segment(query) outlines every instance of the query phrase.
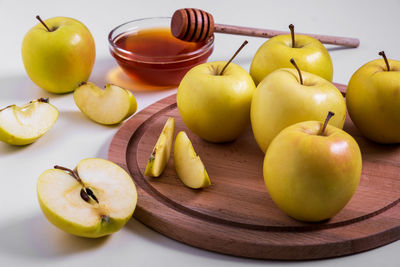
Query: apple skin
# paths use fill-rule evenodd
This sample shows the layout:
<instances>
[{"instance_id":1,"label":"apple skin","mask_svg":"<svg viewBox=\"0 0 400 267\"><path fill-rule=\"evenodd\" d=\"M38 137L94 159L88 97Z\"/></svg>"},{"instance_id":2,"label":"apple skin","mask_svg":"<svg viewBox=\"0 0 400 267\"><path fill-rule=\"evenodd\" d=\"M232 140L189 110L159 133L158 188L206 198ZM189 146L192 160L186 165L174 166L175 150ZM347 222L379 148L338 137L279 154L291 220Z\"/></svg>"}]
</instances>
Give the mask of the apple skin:
<instances>
[{"instance_id":1,"label":"apple skin","mask_svg":"<svg viewBox=\"0 0 400 267\"><path fill-rule=\"evenodd\" d=\"M261 82L254 93L251 106L251 124L255 138L259 146L264 153L273 139L280 131L289 126L299 122L312 120L323 121L330 110L336 114L328 123L342 129L345 121L346 111L345 100L338 89L331 83L324 79L316 75L302 71L303 85L300 84L298 73L295 69L280 69L272 73Z\"/></svg>"},{"instance_id":2,"label":"apple skin","mask_svg":"<svg viewBox=\"0 0 400 267\"><path fill-rule=\"evenodd\" d=\"M258 85L267 75L280 68L294 68L290 61L291 58L295 58L294 59L301 70L315 74L329 81L332 81L333 75L333 66L331 58L326 48L315 38L305 35L295 34L295 48L292 48L291 34L276 36L268 40L259 48L254 57L250 67L250 73L256 85Z\"/></svg>"},{"instance_id":3,"label":"apple skin","mask_svg":"<svg viewBox=\"0 0 400 267\"><path fill-rule=\"evenodd\" d=\"M47 220L51 222L54 226L68 233L78 236L90 238L97 238L109 235L120 230L129 220L133 214L132 212L131 216L124 219L119 219L109 218L109 223L103 223L103 221L99 221L99 223L90 227L86 227L80 224L70 221L66 220L57 214L51 211L43 202L39 196L38 198L39 204L41 209ZM51 171L50 169L46 171Z\"/></svg>"},{"instance_id":4,"label":"apple skin","mask_svg":"<svg viewBox=\"0 0 400 267\"><path fill-rule=\"evenodd\" d=\"M145 175L153 177L159 177L165 169L168 163L171 153L174 135L175 125L175 120L173 117L169 117L166 122L158 139L154 147L150 156L144 172Z\"/></svg>"},{"instance_id":5,"label":"apple skin","mask_svg":"<svg viewBox=\"0 0 400 267\"><path fill-rule=\"evenodd\" d=\"M367 138L376 142L387 144L400 142L400 61L388 60L391 69L388 73L386 65L383 59L378 59L367 63L358 69L352 76L347 87L346 98L346 102L349 114L353 122L362 133Z\"/></svg>"},{"instance_id":6,"label":"apple skin","mask_svg":"<svg viewBox=\"0 0 400 267\"><path fill-rule=\"evenodd\" d=\"M323 122L307 121L290 126L281 131L277 137L273 140L265 155L263 168L264 180L270 196L280 209L295 219L303 221L321 221L332 217L336 214L346 205L353 195L359 183L362 165L361 153L357 142L348 134L342 130L328 124L324 136L318 135Z\"/></svg>"},{"instance_id":7,"label":"apple skin","mask_svg":"<svg viewBox=\"0 0 400 267\"><path fill-rule=\"evenodd\" d=\"M95 58L95 44L92 36L88 29L80 22L72 18L60 17L56 17L43 21L50 29L57 28L57 29L49 33L42 24L38 24L28 31L24 38L22 45L22 57L26 72L32 81L41 88L53 93L66 93L75 90L81 82L87 81L91 73Z\"/></svg>"},{"instance_id":8,"label":"apple skin","mask_svg":"<svg viewBox=\"0 0 400 267\"><path fill-rule=\"evenodd\" d=\"M184 185L190 188L194 189L198 189L207 187L211 185L211 181L203 163L200 158L196 153L190 140L187 135L184 131L180 131L177 135L175 140L174 147L174 164L177 175Z\"/></svg>"},{"instance_id":9,"label":"apple skin","mask_svg":"<svg viewBox=\"0 0 400 267\"><path fill-rule=\"evenodd\" d=\"M179 112L186 126L193 132L205 140L212 142L226 142L234 140L244 132L250 123L250 106L253 93L255 89L254 83L248 72L238 65L230 63L222 75L218 75L227 62L224 61L205 63L192 68L183 78L178 88L177 97L177 104Z\"/></svg>"},{"instance_id":10,"label":"apple skin","mask_svg":"<svg viewBox=\"0 0 400 267\"><path fill-rule=\"evenodd\" d=\"M4 109L0 111L0 140L8 144L21 146L30 144L36 141L51 129L58 119L59 113L58 109L54 106L48 103L41 102L40 100L34 100L27 104L20 107L13 105L9 106L7 111ZM2 112L6 112L10 110L13 114L15 119L14 121L22 124L19 129L25 128L25 132L14 132L9 128L11 120L4 118ZM5 121L7 121L8 127L1 124ZM38 125L38 129L34 130L34 125ZM33 120L28 123L29 119Z\"/></svg>"},{"instance_id":11,"label":"apple skin","mask_svg":"<svg viewBox=\"0 0 400 267\"><path fill-rule=\"evenodd\" d=\"M89 82L85 82L75 90L73 95L75 103L82 113L94 122L105 125L112 125L120 123L132 115L137 109L137 102L133 94L128 90L112 84L106 84L104 89L100 88L93 83Z\"/></svg>"}]
</instances>

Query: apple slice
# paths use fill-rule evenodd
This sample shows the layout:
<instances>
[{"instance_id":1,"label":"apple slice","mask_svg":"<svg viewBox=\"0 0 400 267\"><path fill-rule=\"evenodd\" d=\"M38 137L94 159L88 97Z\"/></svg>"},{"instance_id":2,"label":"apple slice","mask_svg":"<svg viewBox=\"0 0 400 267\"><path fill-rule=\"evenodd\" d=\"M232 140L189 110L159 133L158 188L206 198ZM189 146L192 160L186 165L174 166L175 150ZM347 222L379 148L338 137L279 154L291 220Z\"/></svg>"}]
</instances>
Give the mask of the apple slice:
<instances>
[{"instance_id":1,"label":"apple slice","mask_svg":"<svg viewBox=\"0 0 400 267\"><path fill-rule=\"evenodd\" d=\"M48 99L40 98L22 106L11 105L0 110L0 140L9 144L16 145L24 145L32 143L35 141L48 131L55 123L58 117L59 113L56 107L48 103Z\"/></svg>"},{"instance_id":2,"label":"apple slice","mask_svg":"<svg viewBox=\"0 0 400 267\"><path fill-rule=\"evenodd\" d=\"M185 132L181 130L176 137L174 147L174 162L176 171L178 176L183 183L187 186L194 189L203 188L211 185L209 177L201 160L194 150L191 142Z\"/></svg>"},{"instance_id":3,"label":"apple slice","mask_svg":"<svg viewBox=\"0 0 400 267\"><path fill-rule=\"evenodd\" d=\"M145 175L153 177L157 177L161 175L165 168L167 164L170 157L172 145L173 141L174 133L175 122L173 117L169 117L163 128L163 129L155 145L151 154L144 173Z\"/></svg>"},{"instance_id":4,"label":"apple slice","mask_svg":"<svg viewBox=\"0 0 400 267\"><path fill-rule=\"evenodd\" d=\"M96 158L88 158L80 161L74 171L64 167L57 166L42 173L39 178L37 184L37 193L40 206L44 214L50 222L62 230L75 235L79 236L95 238L111 234L121 229L131 217L136 206L137 200L137 193L135 185L127 172L117 165L107 160Z\"/></svg>"},{"instance_id":5,"label":"apple slice","mask_svg":"<svg viewBox=\"0 0 400 267\"><path fill-rule=\"evenodd\" d=\"M135 98L131 92L118 86L111 84L107 84L104 90L92 83L88 82L82 84L74 91L74 101L83 114L92 120L98 123L108 125L116 124L121 122L133 114L137 108L137 103Z\"/></svg>"}]
</instances>

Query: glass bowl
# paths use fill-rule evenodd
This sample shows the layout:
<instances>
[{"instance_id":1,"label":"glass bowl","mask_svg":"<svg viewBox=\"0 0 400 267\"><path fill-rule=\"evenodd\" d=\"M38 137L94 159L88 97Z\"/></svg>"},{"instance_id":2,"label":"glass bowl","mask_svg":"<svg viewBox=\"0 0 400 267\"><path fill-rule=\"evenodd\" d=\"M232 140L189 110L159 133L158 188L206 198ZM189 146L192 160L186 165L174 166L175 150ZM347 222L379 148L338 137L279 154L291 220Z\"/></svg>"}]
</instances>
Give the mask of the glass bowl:
<instances>
[{"instance_id":1,"label":"glass bowl","mask_svg":"<svg viewBox=\"0 0 400 267\"><path fill-rule=\"evenodd\" d=\"M177 86L185 74L193 67L199 64L206 62L213 50L214 44L214 38L213 36L206 41L197 43L193 43L182 41L172 36L170 29L170 24L171 18L167 17L154 17L135 20L119 25L110 32L108 38L110 52L124 72L133 79L154 86Z\"/></svg>"}]
</instances>

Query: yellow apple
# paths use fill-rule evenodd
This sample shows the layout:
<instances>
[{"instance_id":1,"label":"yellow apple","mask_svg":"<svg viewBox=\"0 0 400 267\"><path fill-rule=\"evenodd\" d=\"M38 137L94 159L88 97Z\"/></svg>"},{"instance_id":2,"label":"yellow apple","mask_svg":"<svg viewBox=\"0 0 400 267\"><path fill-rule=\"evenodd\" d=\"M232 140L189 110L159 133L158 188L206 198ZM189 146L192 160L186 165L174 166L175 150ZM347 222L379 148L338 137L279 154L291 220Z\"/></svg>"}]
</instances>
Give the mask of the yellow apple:
<instances>
[{"instance_id":1,"label":"yellow apple","mask_svg":"<svg viewBox=\"0 0 400 267\"><path fill-rule=\"evenodd\" d=\"M227 62L223 61L205 63L192 68L184 77L179 86L177 93L177 104L179 112L186 126L193 132L205 140L213 142L223 142L232 141L242 134L249 125L250 121L249 117L251 100L255 87L253 80L247 72L242 68L234 63L230 63L225 70L222 75L220 73Z\"/></svg>"},{"instance_id":2,"label":"yellow apple","mask_svg":"<svg viewBox=\"0 0 400 267\"><path fill-rule=\"evenodd\" d=\"M276 36L266 41L257 51L252 61L250 68L250 73L256 85L258 85L267 75L280 68L293 68L289 60L294 57L301 70L315 74L329 81L332 81L333 75L333 64L327 49L323 46L319 40L309 36L296 34L294 37L295 41L293 47L292 34Z\"/></svg>"},{"instance_id":3,"label":"yellow apple","mask_svg":"<svg viewBox=\"0 0 400 267\"><path fill-rule=\"evenodd\" d=\"M84 24L72 18L60 17L56 17L44 21L45 24L38 24L28 31L24 38L22 45L22 57L26 72L32 81L41 88L53 93L66 93L75 90L81 82L87 81L90 75L95 59L95 46L93 38L91 34ZM48 26L48 31L44 26Z\"/></svg>"},{"instance_id":4,"label":"yellow apple","mask_svg":"<svg viewBox=\"0 0 400 267\"><path fill-rule=\"evenodd\" d=\"M255 138L259 146L264 153L275 136L283 129L293 124L304 121L312 120L323 121L328 111L333 111L336 115L329 123L341 129L344 124L346 113L345 101L339 90L330 82L316 75L303 71L301 73L303 80L303 85L300 81L298 72L294 69L285 68L277 70L270 74L258 85L253 97L251 107L251 124Z\"/></svg>"},{"instance_id":5,"label":"yellow apple","mask_svg":"<svg viewBox=\"0 0 400 267\"><path fill-rule=\"evenodd\" d=\"M392 143L400 143L400 61L392 60L387 60L387 65L384 59L378 59L367 63L358 69L352 76L347 87L346 98L346 102L350 117L359 130L368 138L376 142L389 144Z\"/></svg>"},{"instance_id":6,"label":"yellow apple","mask_svg":"<svg viewBox=\"0 0 400 267\"><path fill-rule=\"evenodd\" d=\"M177 174L180 179L186 186L190 188L197 189L207 187L211 185L210 179L200 158L195 152L191 142L185 132L182 131L177 134L174 146L174 163Z\"/></svg>"},{"instance_id":7,"label":"yellow apple","mask_svg":"<svg viewBox=\"0 0 400 267\"><path fill-rule=\"evenodd\" d=\"M308 121L295 124L286 128L280 132L272 142L265 155L263 167L264 180L270 196L280 209L293 218L304 221L321 221L332 217L336 214L346 205L353 195L358 185L361 174L362 162L360 150L357 143L349 134L338 128L328 125L325 130L321 133L322 122L314 121Z\"/></svg>"},{"instance_id":8,"label":"yellow apple","mask_svg":"<svg viewBox=\"0 0 400 267\"><path fill-rule=\"evenodd\" d=\"M92 120L98 123L108 125L116 124L121 122L133 114L137 108L137 103L135 98L131 92L118 86L111 84L107 84L103 90L92 83L88 82L80 85L74 92L74 101L83 114Z\"/></svg>"},{"instance_id":9,"label":"yellow apple","mask_svg":"<svg viewBox=\"0 0 400 267\"><path fill-rule=\"evenodd\" d=\"M58 228L69 233L79 236L95 238L111 234L121 229L131 217L136 206L137 200L137 191L132 179L121 167L109 161L97 158L83 159L79 162L75 170L71 170L63 167L57 166L42 173L39 178L37 184L37 193L40 206L47 219Z\"/></svg>"},{"instance_id":10,"label":"yellow apple","mask_svg":"<svg viewBox=\"0 0 400 267\"><path fill-rule=\"evenodd\" d=\"M19 107L14 104L0 110L0 140L9 144L16 145L24 145L32 143L46 133L55 123L58 117L59 113L56 107L48 103L48 99L39 98L41 99L32 101L27 104Z\"/></svg>"},{"instance_id":11,"label":"yellow apple","mask_svg":"<svg viewBox=\"0 0 400 267\"><path fill-rule=\"evenodd\" d=\"M151 154L148 162L146 166L144 174L153 177L157 177L161 175L167 165L168 161L170 157L173 140L174 134L175 121L173 117L169 117L163 128L163 129L155 145Z\"/></svg>"}]
</instances>

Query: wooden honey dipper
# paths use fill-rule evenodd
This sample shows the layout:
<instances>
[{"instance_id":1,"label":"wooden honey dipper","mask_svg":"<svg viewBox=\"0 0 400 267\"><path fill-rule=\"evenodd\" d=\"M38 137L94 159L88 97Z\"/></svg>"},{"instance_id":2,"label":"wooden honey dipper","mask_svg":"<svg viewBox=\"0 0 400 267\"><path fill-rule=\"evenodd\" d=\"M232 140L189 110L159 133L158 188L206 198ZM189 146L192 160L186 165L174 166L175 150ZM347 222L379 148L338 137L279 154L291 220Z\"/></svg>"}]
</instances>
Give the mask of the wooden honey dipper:
<instances>
[{"instance_id":1,"label":"wooden honey dipper","mask_svg":"<svg viewBox=\"0 0 400 267\"><path fill-rule=\"evenodd\" d=\"M177 9L173 15L171 21L171 33L177 38L185 41L194 42L203 41L212 36L214 32L261 37L270 38L278 35L289 34L289 32L254 28L219 24L215 24L212 15L202 10L193 8ZM359 40L355 38L310 34L304 34L318 39L321 43L337 45L355 48L359 46Z\"/></svg>"}]
</instances>

